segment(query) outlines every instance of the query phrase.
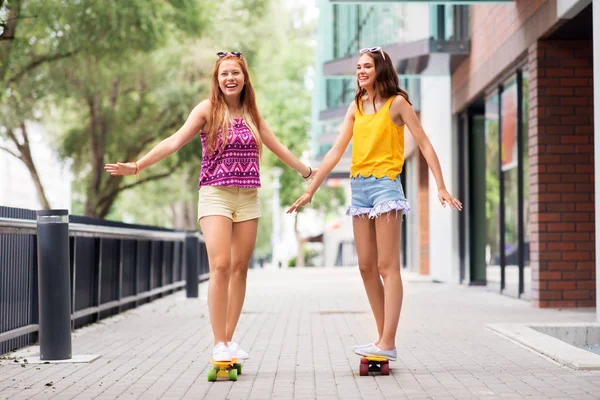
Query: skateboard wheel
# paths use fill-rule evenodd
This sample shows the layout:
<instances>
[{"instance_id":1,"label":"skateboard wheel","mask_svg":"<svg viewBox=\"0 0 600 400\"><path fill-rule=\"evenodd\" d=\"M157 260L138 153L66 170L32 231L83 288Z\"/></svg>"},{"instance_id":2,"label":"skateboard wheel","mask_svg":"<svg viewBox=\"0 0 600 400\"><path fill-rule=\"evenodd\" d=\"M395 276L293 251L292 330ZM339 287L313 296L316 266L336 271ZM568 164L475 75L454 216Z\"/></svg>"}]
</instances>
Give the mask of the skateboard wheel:
<instances>
[{"instance_id":1,"label":"skateboard wheel","mask_svg":"<svg viewBox=\"0 0 600 400\"><path fill-rule=\"evenodd\" d=\"M369 371L369 369L368 364L362 364L362 362L359 368L359 372L360 376L367 376Z\"/></svg>"},{"instance_id":2,"label":"skateboard wheel","mask_svg":"<svg viewBox=\"0 0 600 400\"><path fill-rule=\"evenodd\" d=\"M229 369L228 377L230 381L237 381L238 375L238 370L236 369L231 369L230 371Z\"/></svg>"},{"instance_id":3,"label":"skateboard wheel","mask_svg":"<svg viewBox=\"0 0 600 400\"><path fill-rule=\"evenodd\" d=\"M389 375L390 373L390 368L389 363L385 362L387 363L381 365L381 374L384 375Z\"/></svg>"},{"instance_id":4,"label":"skateboard wheel","mask_svg":"<svg viewBox=\"0 0 600 400\"><path fill-rule=\"evenodd\" d=\"M217 374L215 370L213 369L209 369L207 375L207 379L209 382L213 382L217 380Z\"/></svg>"},{"instance_id":5,"label":"skateboard wheel","mask_svg":"<svg viewBox=\"0 0 600 400\"><path fill-rule=\"evenodd\" d=\"M363 358L360 359L360 363L361 365L366 364L368 365L369 364L369 360L367 360L367 359L363 357Z\"/></svg>"},{"instance_id":6,"label":"skateboard wheel","mask_svg":"<svg viewBox=\"0 0 600 400\"><path fill-rule=\"evenodd\" d=\"M238 363L237 363L235 364L234 365L234 366L237 370L237 374L240 375L242 374L242 364Z\"/></svg>"}]
</instances>

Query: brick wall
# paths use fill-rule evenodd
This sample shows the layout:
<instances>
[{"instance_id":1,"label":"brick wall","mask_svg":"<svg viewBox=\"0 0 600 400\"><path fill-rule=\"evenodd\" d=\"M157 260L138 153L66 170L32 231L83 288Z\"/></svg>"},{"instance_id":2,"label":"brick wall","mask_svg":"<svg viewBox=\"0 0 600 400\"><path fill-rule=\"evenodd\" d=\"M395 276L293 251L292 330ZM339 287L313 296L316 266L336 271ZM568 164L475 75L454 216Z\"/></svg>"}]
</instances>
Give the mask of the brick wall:
<instances>
[{"instance_id":1,"label":"brick wall","mask_svg":"<svg viewBox=\"0 0 600 400\"><path fill-rule=\"evenodd\" d=\"M531 181L530 194L532 296L534 305L541 307L578 307L595 306L594 199L592 43L588 41L538 41L529 48L528 63L530 80L529 95L529 148Z\"/></svg>"},{"instance_id":2,"label":"brick wall","mask_svg":"<svg viewBox=\"0 0 600 400\"><path fill-rule=\"evenodd\" d=\"M418 189L418 200L419 204L418 209L418 242L419 254L418 273L422 275L429 275L430 268L429 267L429 168L426 160L419 150L417 155L419 188Z\"/></svg>"},{"instance_id":3,"label":"brick wall","mask_svg":"<svg viewBox=\"0 0 600 400\"><path fill-rule=\"evenodd\" d=\"M515 0L514 2L502 4L483 4L470 6L470 41L471 47L470 56L458 66L452 75L453 113L461 110L482 93L498 76L506 71L528 50L529 46L556 23L556 0Z\"/></svg>"}]
</instances>

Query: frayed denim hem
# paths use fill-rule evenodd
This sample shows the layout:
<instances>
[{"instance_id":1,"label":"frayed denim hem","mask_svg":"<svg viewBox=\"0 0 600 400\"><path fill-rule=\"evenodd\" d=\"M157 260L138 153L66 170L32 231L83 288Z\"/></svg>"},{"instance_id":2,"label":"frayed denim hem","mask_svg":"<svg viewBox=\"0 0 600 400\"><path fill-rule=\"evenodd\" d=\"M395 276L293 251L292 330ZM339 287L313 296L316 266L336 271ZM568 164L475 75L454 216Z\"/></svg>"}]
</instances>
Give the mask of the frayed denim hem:
<instances>
[{"instance_id":1,"label":"frayed denim hem","mask_svg":"<svg viewBox=\"0 0 600 400\"><path fill-rule=\"evenodd\" d=\"M378 218L383 214L390 213L392 211L396 211L396 217L399 211L403 215L410 213L410 206L407 200L391 200L386 202L375 205L373 208L361 207L348 207L345 215L354 216L362 216L367 217L370 219Z\"/></svg>"}]
</instances>

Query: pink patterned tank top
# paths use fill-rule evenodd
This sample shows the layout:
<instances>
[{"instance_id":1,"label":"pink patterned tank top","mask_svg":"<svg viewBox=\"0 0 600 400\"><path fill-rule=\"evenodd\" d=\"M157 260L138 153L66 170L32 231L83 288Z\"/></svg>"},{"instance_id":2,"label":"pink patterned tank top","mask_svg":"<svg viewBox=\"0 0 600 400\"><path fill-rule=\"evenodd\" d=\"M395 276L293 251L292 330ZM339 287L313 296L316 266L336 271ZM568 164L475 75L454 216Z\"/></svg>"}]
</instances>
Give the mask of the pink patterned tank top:
<instances>
[{"instance_id":1,"label":"pink patterned tank top","mask_svg":"<svg viewBox=\"0 0 600 400\"><path fill-rule=\"evenodd\" d=\"M206 143L207 139L207 132L201 132L200 136L202 144L202 160L198 188L202 186L225 186L245 188L260 188L259 155L256 140L243 120L235 118L233 125L229 126L228 143L221 152L215 151L208 155ZM217 147L221 147L222 141L220 129Z\"/></svg>"}]
</instances>

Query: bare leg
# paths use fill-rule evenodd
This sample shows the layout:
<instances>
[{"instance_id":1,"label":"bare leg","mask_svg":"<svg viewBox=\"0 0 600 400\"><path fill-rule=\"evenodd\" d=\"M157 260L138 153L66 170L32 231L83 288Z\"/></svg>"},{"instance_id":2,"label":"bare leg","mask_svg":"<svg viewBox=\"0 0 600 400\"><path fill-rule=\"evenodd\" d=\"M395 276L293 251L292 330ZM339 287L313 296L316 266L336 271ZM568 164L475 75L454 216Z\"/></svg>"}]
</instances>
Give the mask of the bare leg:
<instances>
[{"instance_id":1,"label":"bare leg","mask_svg":"<svg viewBox=\"0 0 600 400\"><path fill-rule=\"evenodd\" d=\"M258 218L246 221L240 222L233 224L231 248L231 278L229 284L229 297L227 314L226 333L227 341L231 341L241 313L245 297L246 287L246 281L249 263L255 246L258 224Z\"/></svg>"},{"instance_id":2,"label":"bare leg","mask_svg":"<svg viewBox=\"0 0 600 400\"><path fill-rule=\"evenodd\" d=\"M375 221L364 217L353 217L353 227L360 272L370 305L375 319L380 340L382 336L384 328L384 290L377 266L378 252L376 238Z\"/></svg>"},{"instance_id":3,"label":"bare leg","mask_svg":"<svg viewBox=\"0 0 600 400\"><path fill-rule=\"evenodd\" d=\"M228 292L231 270L231 253L232 223L231 219L221 216L208 216L200 219L201 228L205 239L209 261L210 275L208 293L208 303L210 319L213 331L214 339L214 343L222 342L227 343L226 326L226 322L228 306Z\"/></svg>"},{"instance_id":4,"label":"bare leg","mask_svg":"<svg viewBox=\"0 0 600 400\"><path fill-rule=\"evenodd\" d=\"M399 321L403 298L403 286L400 271L400 242L402 218L400 213L393 211L382 215L375 220L376 237L378 257L377 261L379 272L383 278L385 303L384 312L384 321L383 334L377 346L383 350L391 350L395 348L395 339Z\"/></svg>"}]
</instances>

